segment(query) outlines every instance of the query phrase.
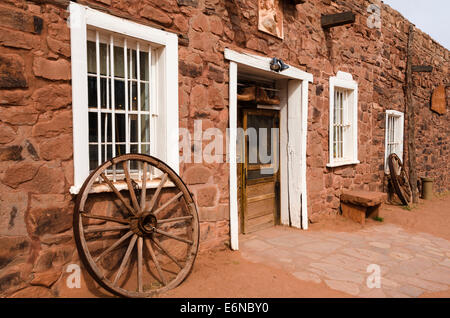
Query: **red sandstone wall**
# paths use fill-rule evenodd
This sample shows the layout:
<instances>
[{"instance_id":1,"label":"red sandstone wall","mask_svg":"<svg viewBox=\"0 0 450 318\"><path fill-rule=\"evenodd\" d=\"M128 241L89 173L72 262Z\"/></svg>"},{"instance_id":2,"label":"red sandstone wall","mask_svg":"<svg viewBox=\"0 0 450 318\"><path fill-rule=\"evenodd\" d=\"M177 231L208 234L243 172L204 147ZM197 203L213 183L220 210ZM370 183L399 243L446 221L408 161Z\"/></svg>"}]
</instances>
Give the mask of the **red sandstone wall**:
<instances>
[{"instance_id":1,"label":"red sandstone wall","mask_svg":"<svg viewBox=\"0 0 450 318\"><path fill-rule=\"evenodd\" d=\"M225 47L267 56L278 56L287 63L314 74L314 81L309 90L309 125L307 150L309 211L312 219L323 213L334 213L338 208L340 190L359 188L370 190L382 190L384 181L384 109L404 110L404 95L403 90L408 22L387 6L382 7L382 30L367 28L367 1L316 1L308 0L299 6L285 5L284 16L285 37L283 41L257 31L257 0L226 0L91 0L78 2L149 25L159 27L179 34L179 78L180 126L193 130L194 119L203 119L203 128L216 127L224 131L228 125L228 64L222 55ZM72 162L72 123L70 73L70 41L65 0L38 1L4 0L0 6L0 175L0 295L9 296L31 295L40 296L64 295L65 281L64 266L78 260L72 238L71 219L73 200L68 191L73 179ZM417 32L414 57L417 64L430 63L436 68L432 74L415 75L414 101L417 111L416 117L417 157L419 176L428 175L436 178L436 191L449 190L449 113L440 116L430 111L429 104L432 89L448 78L449 52L421 32ZM359 165L330 169L325 167L328 160L328 79L339 70L349 72L359 84ZM228 166L224 164L187 164L180 168L183 177L195 195L201 219L201 250L209 249L228 241ZM350 10L357 14L356 24L340 27L324 32L320 26L320 14Z\"/></svg>"}]
</instances>

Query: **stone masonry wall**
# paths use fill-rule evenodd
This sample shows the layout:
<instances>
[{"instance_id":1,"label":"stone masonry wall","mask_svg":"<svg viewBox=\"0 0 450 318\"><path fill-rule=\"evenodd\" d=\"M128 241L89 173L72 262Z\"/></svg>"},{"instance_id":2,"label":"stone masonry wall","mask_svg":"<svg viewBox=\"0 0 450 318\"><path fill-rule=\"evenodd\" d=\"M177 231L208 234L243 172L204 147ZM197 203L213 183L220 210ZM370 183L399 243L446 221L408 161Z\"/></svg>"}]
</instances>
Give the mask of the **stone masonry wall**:
<instances>
[{"instance_id":1,"label":"stone masonry wall","mask_svg":"<svg viewBox=\"0 0 450 318\"><path fill-rule=\"evenodd\" d=\"M308 0L296 6L287 1L284 5L284 41L257 31L257 0L78 0L82 4L147 25L177 33L179 37L179 108L180 127L187 127L193 134L194 120L201 119L203 128L216 127L224 132L228 126L228 63L222 54L225 48L266 56L282 58L286 63L314 74L314 83L309 85L309 104L307 162L308 202L311 219L319 218L322 213L336 213L341 189L383 190L386 185L383 172L385 109L405 110L404 86L408 21L388 6L382 4L382 26L380 30L367 27L369 1L361 0ZM66 0L3 0L0 4L0 152L0 296L58 296L71 295L65 286L65 265L79 262L71 229L73 198L69 193L73 178L72 122L70 72L70 35ZM417 29L414 45L415 64L431 64L436 68L432 74L414 74L414 101L416 108L416 134L418 175L435 177L435 191L448 191L450 183L449 169L450 115L437 115L428 108L433 88L448 80L449 52ZM180 169L182 176L194 194L200 214L202 251L221 246L229 241L229 221L228 164L183 164ZM328 159L329 77L336 75L337 71L349 72L359 84L359 164L331 169L326 167ZM320 25L320 14L341 12L351 10L356 13L356 23L324 31Z\"/></svg>"}]
</instances>

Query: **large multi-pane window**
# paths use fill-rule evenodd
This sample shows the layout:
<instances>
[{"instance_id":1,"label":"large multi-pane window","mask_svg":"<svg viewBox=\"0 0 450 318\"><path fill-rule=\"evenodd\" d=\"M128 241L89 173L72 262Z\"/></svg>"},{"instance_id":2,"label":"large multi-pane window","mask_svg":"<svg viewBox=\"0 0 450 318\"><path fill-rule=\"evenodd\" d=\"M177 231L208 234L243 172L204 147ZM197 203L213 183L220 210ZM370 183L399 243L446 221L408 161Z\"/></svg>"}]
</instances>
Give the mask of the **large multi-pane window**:
<instances>
[{"instance_id":1,"label":"large multi-pane window","mask_svg":"<svg viewBox=\"0 0 450 318\"><path fill-rule=\"evenodd\" d=\"M70 7L71 54L72 66L72 100L74 143L74 184L71 188L71 193L77 193L90 172L108 159L127 153L140 153L155 156L164 161L177 172L179 168L178 99L178 39L177 35L117 17L71 2ZM115 181L116 169L113 165L111 172Z\"/></svg>"},{"instance_id":2,"label":"large multi-pane window","mask_svg":"<svg viewBox=\"0 0 450 318\"><path fill-rule=\"evenodd\" d=\"M151 101L150 96L151 86L155 84L150 79L151 70L152 46L129 38L92 30L88 30L87 52L88 66L88 100L89 122L89 166L91 171L104 161L110 159L115 156L127 153L139 153L150 154L150 122L151 114L150 109Z\"/></svg>"},{"instance_id":3,"label":"large multi-pane window","mask_svg":"<svg viewBox=\"0 0 450 318\"><path fill-rule=\"evenodd\" d=\"M403 161L403 141L404 119L404 114L401 112L393 110L386 110L386 123L385 127L386 131L385 136L385 172L389 174L388 159L390 154L395 153Z\"/></svg>"},{"instance_id":4,"label":"large multi-pane window","mask_svg":"<svg viewBox=\"0 0 450 318\"><path fill-rule=\"evenodd\" d=\"M358 109L357 84L349 73L338 72L337 76L330 78L330 128L329 133L330 139L329 144L330 146L329 151L330 151L328 167L332 167L350 164L354 164L359 163L357 156L358 152L357 135L357 115Z\"/></svg>"}]
</instances>

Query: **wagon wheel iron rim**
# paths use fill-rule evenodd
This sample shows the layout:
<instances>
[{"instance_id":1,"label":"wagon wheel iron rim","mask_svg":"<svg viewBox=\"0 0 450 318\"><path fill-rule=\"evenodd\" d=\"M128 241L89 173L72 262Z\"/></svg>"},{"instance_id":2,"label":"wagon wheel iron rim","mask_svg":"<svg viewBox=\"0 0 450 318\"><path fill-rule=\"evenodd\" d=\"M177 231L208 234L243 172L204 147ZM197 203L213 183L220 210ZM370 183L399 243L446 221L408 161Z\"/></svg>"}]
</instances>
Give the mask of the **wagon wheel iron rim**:
<instances>
[{"instance_id":1,"label":"wagon wheel iron rim","mask_svg":"<svg viewBox=\"0 0 450 318\"><path fill-rule=\"evenodd\" d=\"M199 241L199 224L197 210L191 194L181 178L167 165L159 159L141 154L126 154L112 159L102 164L89 175L77 196L74 212L73 226L75 240L80 257L88 272L100 286L116 295L127 297L151 297L176 287L183 282L190 273L197 254ZM107 193L96 193L92 190L100 185L109 188ZM118 187L117 181L122 182L123 188ZM153 187L148 186L153 181Z\"/></svg>"},{"instance_id":2,"label":"wagon wheel iron rim","mask_svg":"<svg viewBox=\"0 0 450 318\"><path fill-rule=\"evenodd\" d=\"M388 158L388 162L391 180L395 193L396 193L403 205L409 205L412 200L412 193L410 185L408 176L399 157L395 153L391 153Z\"/></svg>"}]
</instances>

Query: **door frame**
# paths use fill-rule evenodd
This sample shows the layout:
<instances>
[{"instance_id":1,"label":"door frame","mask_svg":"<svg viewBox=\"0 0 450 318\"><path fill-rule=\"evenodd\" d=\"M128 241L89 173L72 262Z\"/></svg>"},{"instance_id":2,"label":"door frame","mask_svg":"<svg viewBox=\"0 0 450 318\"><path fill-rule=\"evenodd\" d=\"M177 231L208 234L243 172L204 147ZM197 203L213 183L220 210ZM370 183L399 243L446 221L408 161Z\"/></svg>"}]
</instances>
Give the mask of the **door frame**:
<instances>
[{"instance_id":1,"label":"door frame","mask_svg":"<svg viewBox=\"0 0 450 318\"><path fill-rule=\"evenodd\" d=\"M224 54L226 59L230 61L229 76L229 130L228 155L230 176L229 189L230 224L231 249L239 250L239 232L238 197L237 188L238 184L237 175L236 149L237 133L237 85L238 67L263 72L269 76L278 79L286 80L286 96L281 96L280 125L280 215L282 224L307 230L308 224L306 180L306 144L308 109L308 84L313 82L313 75L291 66L280 74L270 70L270 64L271 58L258 56L246 53L240 53L226 48ZM298 121L301 121L301 129L298 129ZM300 167L292 163L300 162Z\"/></svg>"}]
</instances>

